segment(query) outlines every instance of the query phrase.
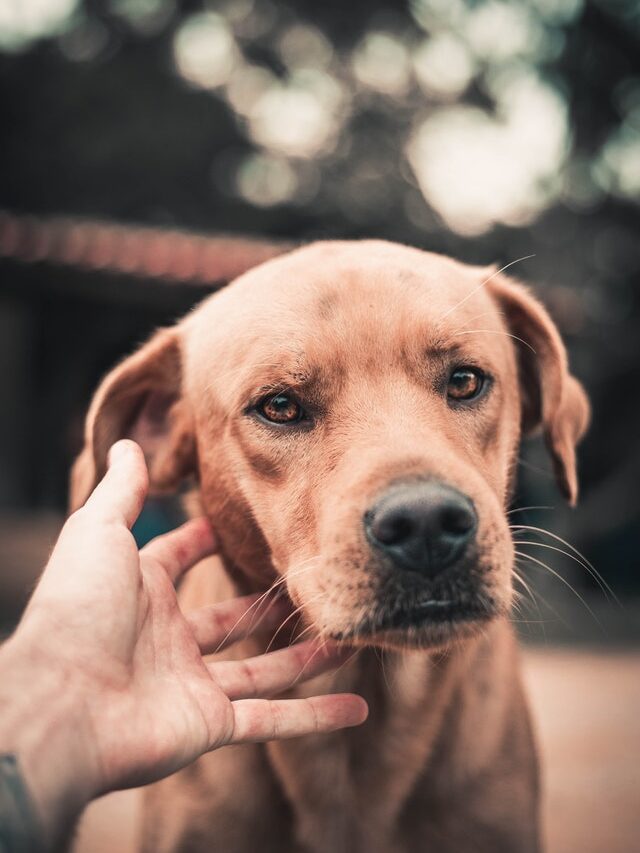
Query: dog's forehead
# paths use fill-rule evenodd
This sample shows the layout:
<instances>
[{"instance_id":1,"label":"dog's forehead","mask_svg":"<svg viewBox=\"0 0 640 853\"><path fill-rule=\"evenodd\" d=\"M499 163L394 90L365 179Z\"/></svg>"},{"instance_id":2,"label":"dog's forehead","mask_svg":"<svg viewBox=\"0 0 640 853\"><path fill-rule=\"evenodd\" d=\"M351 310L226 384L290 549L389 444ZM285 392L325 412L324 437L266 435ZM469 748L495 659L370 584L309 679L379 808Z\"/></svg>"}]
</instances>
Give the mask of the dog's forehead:
<instances>
[{"instance_id":1,"label":"dog's forehead","mask_svg":"<svg viewBox=\"0 0 640 853\"><path fill-rule=\"evenodd\" d=\"M318 243L289 254L255 271L254 289L263 288L270 293L270 298L279 297L295 306L315 311L326 319L333 311L362 305L368 300L384 302L390 298L414 304L418 301L444 311L469 294L473 287L479 283L481 271L444 256L382 241L355 241L334 243Z\"/></svg>"},{"instance_id":2,"label":"dog's forehead","mask_svg":"<svg viewBox=\"0 0 640 853\"><path fill-rule=\"evenodd\" d=\"M451 325L459 325L482 311L495 314L494 321L498 322L499 311L487 294L484 283L492 271L485 268L472 267L444 256L381 241L347 241L314 244L273 260L250 271L200 308L197 319L199 328L195 336L203 347L226 338L231 346L234 341L248 343L255 338L269 344L303 339L320 331L338 338L347 337L353 344L358 335L382 334L394 327L410 331L412 324L420 324L422 330L431 325L434 335L445 334Z\"/></svg>"}]
</instances>

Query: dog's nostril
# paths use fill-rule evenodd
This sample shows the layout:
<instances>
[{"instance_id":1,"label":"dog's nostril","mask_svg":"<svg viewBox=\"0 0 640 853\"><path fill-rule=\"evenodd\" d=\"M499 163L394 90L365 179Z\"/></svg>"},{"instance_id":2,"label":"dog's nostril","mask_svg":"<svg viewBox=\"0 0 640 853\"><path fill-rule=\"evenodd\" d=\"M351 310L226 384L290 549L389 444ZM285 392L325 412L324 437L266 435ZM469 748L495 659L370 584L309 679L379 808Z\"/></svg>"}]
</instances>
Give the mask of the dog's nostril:
<instances>
[{"instance_id":1,"label":"dog's nostril","mask_svg":"<svg viewBox=\"0 0 640 853\"><path fill-rule=\"evenodd\" d=\"M426 481L393 488L376 503L364 516L365 530L372 545L383 552L397 566L433 576L459 559L465 552L475 533L477 518L473 504L465 495L445 484L437 481Z\"/></svg>"},{"instance_id":2,"label":"dog's nostril","mask_svg":"<svg viewBox=\"0 0 640 853\"><path fill-rule=\"evenodd\" d=\"M400 543L410 537L414 530L414 525L409 517L401 511L393 513L381 513L374 517L370 526L372 534L376 540L385 545L394 545Z\"/></svg>"},{"instance_id":3,"label":"dog's nostril","mask_svg":"<svg viewBox=\"0 0 640 853\"><path fill-rule=\"evenodd\" d=\"M470 508L460 505L448 505L443 508L440 523L443 532L453 535L463 535L472 530L475 524L475 517Z\"/></svg>"}]
</instances>

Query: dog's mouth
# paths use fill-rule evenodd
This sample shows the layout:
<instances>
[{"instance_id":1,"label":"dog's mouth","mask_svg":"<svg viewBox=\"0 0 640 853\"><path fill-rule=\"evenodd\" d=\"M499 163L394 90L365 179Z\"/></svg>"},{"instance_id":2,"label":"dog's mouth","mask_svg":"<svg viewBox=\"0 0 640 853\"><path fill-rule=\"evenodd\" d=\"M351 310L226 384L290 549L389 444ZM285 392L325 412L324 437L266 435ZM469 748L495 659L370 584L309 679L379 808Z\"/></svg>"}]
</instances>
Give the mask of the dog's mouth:
<instances>
[{"instance_id":1,"label":"dog's mouth","mask_svg":"<svg viewBox=\"0 0 640 853\"><path fill-rule=\"evenodd\" d=\"M428 599L413 605L384 609L373 618L371 627L376 631L394 629L417 628L432 625L453 624L457 622L467 622L472 620L489 618L492 610L486 602L465 602L450 600Z\"/></svg>"},{"instance_id":2,"label":"dog's mouth","mask_svg":"<svg viewBox=\"0 0 640 853\"><path fill-rule=\"evenodd\" d=\"M397 640L404 643L439 644L446 638L469 633L470 629L493 618L498 614L499 608L484 584L468 577L464 583L450 583L439 589L419 587L400 588L395 584L387 585L379 593L368 612L356 622L345 630L333 634L334 638L343 641L371 643L376 644L378 638Z\"/></svg>"},{"instance_id":3,"label":"dog's mouth","mask_svg":"<svg viewBox=\"0 0 640 853\"><path fill-rule=\"evenodd\" d=\"M477 602L463 602L445 599L428 599L417 603L391 607L376 608L370 616L366 617L345 631L337 632L333 635L334 639L343 641L366 640L373 639L377 635L388 632L414 632L419 629L437 629L440 636L444 627L454 631L458 627L469 623L490 620L495 614L495 610L489 601Z\"/></svg>"}]
</instances>

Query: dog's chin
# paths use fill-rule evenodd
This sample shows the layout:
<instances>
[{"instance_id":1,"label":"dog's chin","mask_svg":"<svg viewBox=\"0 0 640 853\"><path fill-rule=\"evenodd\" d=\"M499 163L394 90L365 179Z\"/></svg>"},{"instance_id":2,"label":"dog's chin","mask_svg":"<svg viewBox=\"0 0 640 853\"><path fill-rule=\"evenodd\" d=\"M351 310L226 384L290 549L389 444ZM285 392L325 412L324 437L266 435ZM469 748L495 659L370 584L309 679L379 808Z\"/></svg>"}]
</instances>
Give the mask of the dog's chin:
<instances>
[{"instance_id":1,"label":"dog's chin","mask_svg":"<svg viewBox=\"0 0 640 853\"><path fill-rule=\"evenodd\" d=\"M332 633L333 639L355 646L369 646L399 649L442 649L477 635L492 620L500 616L501 608L487 595L480 595L466 600L427 598L409 603L401 602L391 606L383 604L373 609L370 615L343 630Z\"/></svg>"}]
</instances>

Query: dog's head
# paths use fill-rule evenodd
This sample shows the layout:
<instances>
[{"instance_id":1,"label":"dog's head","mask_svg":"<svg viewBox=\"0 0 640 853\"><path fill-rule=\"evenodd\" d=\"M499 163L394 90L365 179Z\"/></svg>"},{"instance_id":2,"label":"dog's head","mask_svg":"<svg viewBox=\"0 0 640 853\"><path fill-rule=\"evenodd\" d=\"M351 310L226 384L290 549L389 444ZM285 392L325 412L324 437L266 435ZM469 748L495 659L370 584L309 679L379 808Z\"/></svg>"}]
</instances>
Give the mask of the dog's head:
<instances>
[{"instance_id":1,"label":"dog's head","mask_svg":"<svg viewBox=\"0 0 640 853\"><path fill-rule=\"evenodd\" d=\"M561 489L572 504L577 496L575 446L586 426L589 409L581 386L569 375L565 350L549 314L524 288L492 270L470 267L441 256L391 244L371 241L315 244L261 265L206 301L176 327L162 331L106 378L94 398L87 421L86 445L73 474L73 502L79 505L105 469L107 450L115 440L128 435L144 446L153 488L172 491L188 476L197 478L203 509L217 528L228 568L248 587L265 588L278 576L285 576L290 597L320 633L357 642L436 646L467 634L488 619L509 612L513 548L505 515L521 435L542 427Z\"/></svg>"}]
</instances>

